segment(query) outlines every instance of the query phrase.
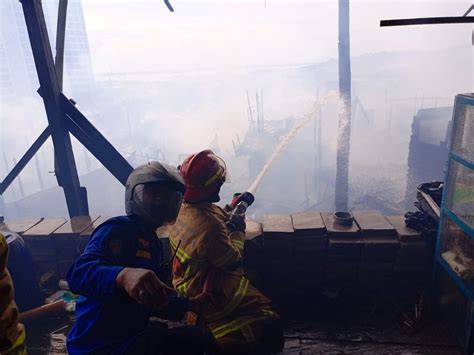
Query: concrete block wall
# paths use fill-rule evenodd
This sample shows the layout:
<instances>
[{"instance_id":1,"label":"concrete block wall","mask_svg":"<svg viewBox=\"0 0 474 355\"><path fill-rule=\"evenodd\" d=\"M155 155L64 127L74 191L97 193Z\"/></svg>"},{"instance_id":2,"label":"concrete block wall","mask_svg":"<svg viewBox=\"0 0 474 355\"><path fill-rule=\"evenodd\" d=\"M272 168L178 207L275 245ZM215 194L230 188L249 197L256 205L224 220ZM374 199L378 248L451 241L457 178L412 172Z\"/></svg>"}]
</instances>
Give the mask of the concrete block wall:
<instances>
[{"instance_id":1,"label":"concrete block wall","mask_svg":"<svg viewBox=\"0 0 474 355\"><path fill-rule=\"evenodd\" d=\"M343 226L336 224L332 213L306 212L287 215L265 215L262 222L247 221L246 239L244 251L245 266L251 280L272 292L287 289L291 287L308 288L320 287L341 288L357 285L393 288L408 287L412 290L426 286L430 281L433 252L431 243L416 231L405 227L403 216L393 216L385 217L378 213L358 212L354 213L355 221L352 226ZM7 229L21 234L31 251L37 266L38 274L54 273L59 277L65 277L69 267L83 250L92 231L109 217L103 216L79 217L71 219L34 218L18 220L0 225L0 229ZM166 235L158 234L164 249L163 261L169 261L173 254Z\"/></svg>"}]
</instances>

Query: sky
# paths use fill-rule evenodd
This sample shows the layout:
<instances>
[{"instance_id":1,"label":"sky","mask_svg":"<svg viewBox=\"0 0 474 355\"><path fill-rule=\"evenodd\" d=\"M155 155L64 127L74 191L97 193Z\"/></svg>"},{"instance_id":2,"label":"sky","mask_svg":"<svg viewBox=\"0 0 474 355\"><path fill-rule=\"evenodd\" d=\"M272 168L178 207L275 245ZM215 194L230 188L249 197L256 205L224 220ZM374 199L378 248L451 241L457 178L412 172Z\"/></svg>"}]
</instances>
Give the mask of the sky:
<instances>
[{"instance_id":1,"label":"sky","mask_svg":"<svg viewBox=\"0 0 474 355\"><path fill-rule=\"evenodd\" d=\"M83 5L95 72L99 74L237 67L265 65L280 65L321 62L337 56L337 27L338 1L297 1L287 2L270 0L252 1L171 1L176 11L171 14L160 0L101 0L83 0ZM470 5L470 1L352 1L350 2L351 20L351 55L356 56L368 53L388 51L431 50L465 45L471 41L471 25L412 26L393 28L380 28L379 23L380 19L462 15Z\"/></svg>"}]
</instances>

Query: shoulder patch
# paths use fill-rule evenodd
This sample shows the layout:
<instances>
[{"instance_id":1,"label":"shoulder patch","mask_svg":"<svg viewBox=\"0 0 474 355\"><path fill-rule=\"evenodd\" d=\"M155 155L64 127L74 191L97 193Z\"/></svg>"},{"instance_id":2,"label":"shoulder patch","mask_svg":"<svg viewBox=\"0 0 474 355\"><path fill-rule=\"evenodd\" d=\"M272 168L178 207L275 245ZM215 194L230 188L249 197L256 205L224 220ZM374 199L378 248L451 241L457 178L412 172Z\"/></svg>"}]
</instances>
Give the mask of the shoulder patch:
<instances>
[{"instance_id":1,"label":"shoulder patch","mask_svg":"<svg viewBox=\"0 0 474 355\"><path fill-rule=\"evenodd\" d=\"M119 257L122 253L123 249L123 243L121 240L117 239L111 239L108 244L108 248L113 257L115 258Z\"/></svg>"},{"instance_id":2,"label":"shoulder patch","mask_svg":"<svg viewBox=\"0 0 474 355\"><path fill-rule=\"evenodd\" d=\"M147 240L143 238L139 238L138 241L141 246L146 248L150 246L150 241Z\"/></svg>"},{"instance_id":3,"label":"shoulder patch","mask_svg":"<svg viewBox=\"0 0 474 355\"><path fill-rule=\"evenodd\" d=\"M151 259L151 253L147 251L138 249L136 253L136 257L146 259Z\"/></svg>"}]
</instances>

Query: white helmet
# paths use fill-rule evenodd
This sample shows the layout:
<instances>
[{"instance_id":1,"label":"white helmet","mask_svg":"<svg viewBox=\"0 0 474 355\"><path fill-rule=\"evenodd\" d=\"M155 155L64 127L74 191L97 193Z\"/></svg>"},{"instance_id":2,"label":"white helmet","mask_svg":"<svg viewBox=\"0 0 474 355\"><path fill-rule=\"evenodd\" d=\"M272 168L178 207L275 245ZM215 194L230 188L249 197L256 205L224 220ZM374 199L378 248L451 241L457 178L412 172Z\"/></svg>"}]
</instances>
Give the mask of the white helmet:
<instances>
[{"instance_id":1,"label":"white helmet","mask_svg":"<svg viewBox=\"0 0 474 355\"><path fill-rule=\"evenodd\" d=\"M159 226L171 224L175 222L180 209L185 189L184 181L176 168L170 165L155 161L151 161L134 169L127 179L125 194L125 207L127 215L136 215L154 226Z\"/></svg>"}]
</instances>

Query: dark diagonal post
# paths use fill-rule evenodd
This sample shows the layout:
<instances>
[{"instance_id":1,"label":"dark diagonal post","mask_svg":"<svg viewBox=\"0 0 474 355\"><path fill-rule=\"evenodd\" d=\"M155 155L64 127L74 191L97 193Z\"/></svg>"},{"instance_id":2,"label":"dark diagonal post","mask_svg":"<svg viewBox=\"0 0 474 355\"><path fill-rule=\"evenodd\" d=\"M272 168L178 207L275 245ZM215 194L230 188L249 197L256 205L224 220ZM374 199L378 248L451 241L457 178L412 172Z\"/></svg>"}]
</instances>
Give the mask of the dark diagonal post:
<instances>
[{"instance_id":1,"label":"dark diagonal post","mask_svg":"<svg viewBox=\"0 0 474 355\"><path fill-rule=\"evenodd\" d=\"M42 6L40 0L21 0L26 23L39 80L40 86L39 92L43 99L46 111L55 153L55 172L58 183L64 190L69 214L71 217L81 215L88 215L87 193L85 189L80 186L69 133L63 121L63 113L59 102L61 91L54 62L44 17Z\"/></svg>"}]
</instances>

